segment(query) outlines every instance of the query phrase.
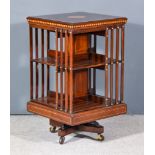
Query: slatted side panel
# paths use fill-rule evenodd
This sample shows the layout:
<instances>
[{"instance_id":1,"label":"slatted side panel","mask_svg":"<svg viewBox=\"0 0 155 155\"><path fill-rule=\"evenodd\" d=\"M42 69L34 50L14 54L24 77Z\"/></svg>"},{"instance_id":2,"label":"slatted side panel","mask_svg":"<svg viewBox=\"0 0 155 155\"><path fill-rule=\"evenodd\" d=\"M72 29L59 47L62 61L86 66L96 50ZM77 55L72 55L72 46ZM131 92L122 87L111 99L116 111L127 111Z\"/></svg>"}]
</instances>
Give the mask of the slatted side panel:
<instances>
[{"instance_id":1,"label":"slatted side panel","mask_svg":"<svg viewBox=\"0 0 155 155\"><path fill-rule=\"evenodd\" d=\"M124 26L118 27L114 29L112 28L105 30L105 55L104 59L105 63L105 75L104 77L105 81L105 106L113 105L114 103L119 104L120 102L124 102L124 34ZM68 33L67 31L59 30L57 29L55 32L55 45L56 49L55 56L56 78L56 105L56 109L63 110L67 112L73 113L73 102L74 98L73 97L73 32ZM46 39L44 34L45 30L41 29L41 46L38 46L39 42L38 29L36 28L29 27L30 61L30 99L39 98L39 72L38 63L34 61L34 69L32 59L37 59L39 56L39 47L41 47L41 55L42 59L45 56L44 49L46 45L44 45ZM50 67L51 66L47 65L47 70L45 73L45 65L41 63L41 96L44 97L45 95L45 83L47 80L47 93L49 92L50 80ZM97 69L93 68L93 94L96 94L96 70ZM50 33L47 29L47 53L50 48ZM108 74L108 53L110 53L110 74ZM89 92L91 88L91 73L89 68ZM94 51L96 54L96 39L96 35L94 35ZM36 79L33 84L33 78L34 74ZM60 73L60 85L59 84L59 79L58 73ZM60 86L60 95L58 87ZM45 78L45 74L47 75L47 79ZM90 43L89 48L92 48ZM33 35L33 28L34 30L34 36ZM88 41L91 43L91 39ZM117 41L114 43L114 39ZM108 83L110 82L110 88ZM35 90L35 96L34 93L34 88ZM108 101L110 97L110 102ZM113 60L116 59L116 62ZM120 61L121 65L119 66ZM109 33L110 31L110 35L108 35ZM110 48L108 47L110 44ZM119 60L121 57L121 61ZM35 71L33 74L33 70ZM60 42L59 40L60 37ZM64 41L65 38L65 43Z\"/></svg>"},{"instance_id":2,"label":"slatted side panel","mask_svg":"<svg viewBox=\"0 0 155 155\"><path fill-rule=\"evenodd\" d=\"M36 98L36 99L40 97L44 97L44 86L45 81L44 76L45 72L44 70L44 66L45 65L41 64L41 69L38 62L34 62L31 60L36 59L37 59L41 57L43 58L44 56L44 30L42 29L34 28L30 27L29 29L30 53L30 99L32 99ZM41 83L41 87L39 87L40 85L40 81ZM40 75L39 73L41 73L41 75ZM40 38L39 36L40 34ZM41 76L41 78L39 77ZM39 50L40 49L42 50Z\"/></svg>"},{"instance_id":3,"label":"slatted side panel","mask_svg":"<svg viewBox=\"0 0 155 155\"><path fill-rule=\"evenodd\" d=\"M110 102L110 105L117 104L124 102L124 26L120 27L116 27L114 30L114 28L106 29L105 34L105 105L108 106ZM110 49L110 74L108 74L108 52L109 54L108 49ZM110 91L109 89L108 82L110 79ZM110 41L108 44L108 38L110 36ZM115 40L115 48L114 45L114 38ZM110 43L110 48L108 48L108 46ZM110 92L110 97L108 93L108 92ZM110 35L107 34L110 32ZM107 76L111 75L110 76L110 77ZM115 94L112 93L115 92ZM120 58L121 55L121 60ZM115 69L114 67L115 64ZM114 73L115 71L115 75ZM114 33L115 32L117 33Z\"/></svg>"},{"instance_id":4,"label":"slatted side panel","mask_svg":"<svg viewBox=\"0 0 155 155\"><path fill-rule=\"evenodd\" d=\"M40 97L39 92L40 92L39 81L41 80L41 95L43 98L44 94L44 65L41 65L41 76L42 78L40 79L39 73L40 71L39 64L38 62L34 62L31 60L36 59L37 59L41 56L42 57L44 57L44 30L42 29L34 28L30 27L29 29L29 33L30 49L30 99L38 98ZM41 37L41 45L39 44L40 40L39 39L39 34ZM41 47L41 53L39 56L39 50ZM33 66L34 64L34 68ZM40 32L42 33L39 33Z\"/></svg>"}]
</instances>

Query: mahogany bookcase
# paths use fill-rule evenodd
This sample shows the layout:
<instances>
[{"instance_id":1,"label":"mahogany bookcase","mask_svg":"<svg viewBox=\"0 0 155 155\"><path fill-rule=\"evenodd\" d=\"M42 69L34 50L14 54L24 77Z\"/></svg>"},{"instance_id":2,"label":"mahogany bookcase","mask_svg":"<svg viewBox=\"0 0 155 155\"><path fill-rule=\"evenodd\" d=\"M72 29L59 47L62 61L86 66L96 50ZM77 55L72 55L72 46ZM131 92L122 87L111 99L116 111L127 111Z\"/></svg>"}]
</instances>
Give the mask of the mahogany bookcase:
<instances>
[{"instance_id":1,"label":"mahogany bookcase","mask_svg":"<svg viewBox=\"0 0 155 155\"><path fill-rule=\"evenodd\" d=\"M93 132L98 134L98 140L102 141L104 138L102 134L104 130L103 126L99 125L96 121L97 120L122 114L127 113L127 106L124 100L124 27L128 18L82 12L72 12L74 13L69 13L31 17L26 17L29 25L30 62L30 100L27 105L27 111L46 117L50 120L50 132L57 132L60 137L59 143L64 144L65 136L76 131L76 130L83 131ZM97 73L96 75L97 70L101 70L103 74L102 78L103 82L103 90L102 95L97 94L97 85L96 85L98 78ZM103 50L99 53L97 50L98 37L103 40ZM51 84L54 84L55 90L51 89ZM50 72L53 67L55 72ZM50 80L54 78L54 82ZM59 126L58 130L55 129Z\"/></svg>"}]
</instances>

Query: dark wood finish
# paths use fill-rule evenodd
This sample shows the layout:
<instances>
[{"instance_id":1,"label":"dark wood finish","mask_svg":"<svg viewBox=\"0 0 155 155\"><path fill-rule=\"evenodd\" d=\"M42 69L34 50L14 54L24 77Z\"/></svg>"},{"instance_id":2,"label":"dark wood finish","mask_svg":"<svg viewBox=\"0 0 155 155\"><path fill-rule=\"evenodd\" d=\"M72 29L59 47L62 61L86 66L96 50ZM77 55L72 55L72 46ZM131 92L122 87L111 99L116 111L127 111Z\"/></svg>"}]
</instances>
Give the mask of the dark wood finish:
<instances>
[{"instance_id":1,"label":"dark wood finish","mask_svg":"<svg viewBox=\"0 0 155 155\"><path fill-rule=\"evenodd\" d=\"M75 132L76 131L78 130L74 127L71 126L65 129L59 129L58 134L58 136L64 137L65 136Z\"/></svg>"},{"instance_id":2,"label":"dark wood finish","mask_svg":"<svg viewBox=\"0 0 155 155\"><path fill-rule=\"evenodd\" d=\"M99 123L95 122L95 123L93 122L91 123L83 124L75 126L64 126L64 127L59 129L58 134L58 135L63 137L69 134L73 133L77 131L82 131L96 133L100 134L104 132L104 127L97 124Z\"/></svg>"},{"instance_id":3,"label":"dark wood finish","mask_svg":"<svg viewBox=\"0 0 155 155\"><path fill-rule=\"evenodd\" d=\"M81 23L91 23L91 24L95 22L106 21L112 20L114 21L124 18L122 19L127 19L124 17L113 16L100 14L95 13L79 12L73 12L71 13L56 14L52 15L47 15L32 17L28 17L28 19L40 20L40 21L44 20L42 21L48 21L52 22L51 21L59 24L64 23L72 25L77 25Z\"/></svg>"},{"instance_id":4,"label":"dark wood finish","mask_svg":"<svg viewBox=\"0 0 155 155\"><path fill-rule=\"evenodd\" d=\"M88 71L88 79L89 77L88 82L88 92L91 93L90 90L91 92L91 86L92 88L91 84L92 78L91 72L91 68L89 68ZM88 47L87 51L90 53L87 54L89 59L91 59L91 53L90 55L91 50L90 52L91 46L91 41L92 43L91 34L89 34L88 37L88 44L87 49Z\"/></svg>"},{"instance_id":5,"label":"dark wood finish","mask_svg":"<svg viewBox=\"0 0 155 155\"><path fill-rule=\"evenodd\" d=\"M127 106L124 100L124 26L128 18L80 12L70 13L56 15L52 15L33 17L28 17L29 29L30 57L30 100L27 105L27 110L48 118L51 126L50 131L55 133L57 130L60 137L60 144L64 143L64 136L65 136L76 131L84 131L97 133L99 134L103 133L103 127L98 124L91 124L96 120L123 114L127 113ZM97 95L97 89L96 82L98 79L96 75L96 70L98 69L105 73L102 79L105 81L104 94L103 96ZM103 53L99 54L97 50L97 35L105 39L105 48ZM55 67L55 90L50 90L50 66ZM55 49L50 48L50 41L54 39L49 37L51 33L55 33ZM39 96L40 91L39 88L39 71L41 71L41 96ZM34 90L34 84L33 77L34 73L36 77L35 88ZM114 51L114 39L116 39L116 51ZM47 94L45 94L45 81L47 84ZM47 55L45 58L45 49L47 49ZM103 136L100 135L100 140L103 140ZM60 129L56 130L57 125ZM33 37L33 28L35 32ZM45 35L44 31L47 31L46 36ZM115 94L112 93L115 88ZM40 50L42 54L38 54ZM115 76L113 72L115 68ZM120 54L121 59L118 58ZM39 28L41 31L38 33ZM45 42L47 43L45 48ZM37 66L41 65L41 68ZM33 65L35 66L33 71ZM113 80L115 80L115 85L113 81Z\"/></svg>"},{"instance_id":6,"label":"dark wood finish","mask_svg":"<svg viewBox=\"0 0 155 155\"><path fill-rule=\"evenodd\" d=\"M76 97L80 97L85 96L88 94L88 80L89 82L88 77L88 70L86 69L82 69L84 70L76 71L74 72L73 77L74 77L73 82L74 89L73 91L74 95L72 96Z\"/></svg>"},{"instance_id":7,"label":"dark wood finish","mask_svg":"<svg viewBox=\"0 0 155 155\"><path fill-rule=\"evenodd\" d=\"M47 39L46 37L47 41L47 53L50 48L50 31L47 30Z\"/></svg>"},{"instance_id":8,"label":"dark wood finish","mask_svg":"<svg viewBox=\"0 0 155 155\"><path fill-rule=\"evenodd\" d=\"M74 65L75 65L83 60L89 60L89 48L90 44L89 42L90 36L87 35L87 34L73 35L74 42L73 43L73 71L74 69ZM89 90L88 86L90 86L90 82L89 84L90 78L90 69L85 69L81 71L75 71L73 74L73 95L74 97L78 97L87 95ZM88 82L86 82L88 78L89 78Z\"/></svg>"},{"instance_id":9,"label":"dark wood finish","mask_svg":"<svg viewBox=\"0 0 155 155\"><path fill-rule=\"evenodd\" d=\"M76 113L89 110L93 109L98 108L106 107L105 98L105 97L97 95L90 95L81 97L77 98L74 98L73 105L73 109L74 109L73 113ZM41 97L37 99L33 99L32 101L37 103L45 105L52 108L56 108L55 102L56 102L55 96L55 92L50 91L47 97L43 97L43 98ZM58 103L58 105L59 110L61 106L60 101L60 96L61 94L60 93L58 94L59 98ZM110 98L107 99L108 104L110 104ZM114 99L113 101L112 99L113 104L116 104ZM64 93L63 96L65 96ZM64 98L63 102L65 100Z\"/></svg>"},{"instance_id":10,"label":"dark wood finish","mask_svg":"<svg viewBox=\"0 0 155 155\"><path fill-rule=\"evenodd\" d=\"M49 119L49 124L52 126L57 127L61 127L63 124L61 122L55 121L51 119Z\"/></svg>"},{"instance_id":11,"label":"dark wood finish","mask_svg":"<svg viewBox=\"0 0 155 155\"><path fill-rule=\"evenodd\" d=\"M74 46L73 49L74 47L74 56L78 57L77 56L77 55L86 54L88 54L89 50L88 52L88 48L91 48L89 47L90 45L90 36L89 36L86 34L79 34L81 35L77 34L79 35L74 35L74 44L73 42Z\"/></svg>"},{"instance_id":12,"label":"dark wood finish","mask_svg":"<svg viewBox=\"0 0 155 155\"><path fill-rule=\"evenodd\" d=\"M77 56L78 61L74 61L73 68L73 70L79 70L89 68L93 68L104 69L105 64L106 63L102 61L105 59L105 55L100 54L96 54L92 53L91 55L91 59L86 58L85 55L81 55ZM52 55L56 53L55 50L50 50L50 52L54 53L51 55L50 53L50 57L40 58L31 60L34 62L37 62L42 64L46 64L51 66L55 66L55 56L52 56ZM110 58L108 58L108 65L112 64L111 63ZM116 58L115 60L114 58L112 63L115 64L116 62ZM60 58L59 55L60 55L58 50L58 59ZM118 63L121 63L121 60L119 60ZM64 55L63 57L65 57ZM83 58L80 58L81 57Z\"/></svg>"},{"instance_id":13,"label":"dark wood finish","mask_svg":"<svg viewBox=\"0 0 155 155\"><path fill-rule=\"evenodd\" d=\"M91 125L87 124L83 124L78 126L78 130L81 131L89 132L101 134L102 132L103 134L104 128L103 126L98 126L100 125L96 126L94 124L94 126L90 124Z\"/></svg>"},{"instance_id":14,"label":"dark wood finish","mask_svg":"<svg viewBox=\"0 0 155 155\"><path fill-rule=\"evenodd\" d=\"M96 70L97 69L93 68L93 93L95 96L96 92ZM96 53L96 48L97 38L95 33L94 36L94 54L97 54ZM94 59L96 62L96 55L95 55Z\"/></svg>"},{"instance_id":15,"label":"dark wood finish","mask_svg":"<svg viewBox=\"0 0 155 155\"><path fill-rule=\"evenodd\" d=\"M65 30L71 30L72 28L73 34L74 34L90 32L104 31L107 26L111 27L115 27L120 26L126 23L127 22L127 18L125 17L121 17L105 15L88 13L84 12L75 12L71 13L62 14L54 15L48 15L32 17L27 17L27 19L30 25L34 27L42 28L43 29L47 29L53 31L54 31L56 26L58 28L62 28ZM72 18L69 18L69 16L72 16Z\"/></svg>"},{"instance_id":16,"label":"dark wood finish","mask_svg":"<svg viewBox=\"0 0 155 155\"><path fill-rule=\"evenodd\" d=\"M40 115L54 120L60 122L64 124L67 124L72 126L77 125L84 123L90 122L92 121L101 119L110 117L119 115L124 114L127 112L127 108L126 104L121 103L121 104L105 107L101 108L101 107L93 109L86 111L79 112L74 114L70 115L70 113L62 112L64 111L59 111L54 108L53 108L40 104L37 103L32 101L28 103L27 108L29 112L35 113Z\"/></svg>"}]
</instances>

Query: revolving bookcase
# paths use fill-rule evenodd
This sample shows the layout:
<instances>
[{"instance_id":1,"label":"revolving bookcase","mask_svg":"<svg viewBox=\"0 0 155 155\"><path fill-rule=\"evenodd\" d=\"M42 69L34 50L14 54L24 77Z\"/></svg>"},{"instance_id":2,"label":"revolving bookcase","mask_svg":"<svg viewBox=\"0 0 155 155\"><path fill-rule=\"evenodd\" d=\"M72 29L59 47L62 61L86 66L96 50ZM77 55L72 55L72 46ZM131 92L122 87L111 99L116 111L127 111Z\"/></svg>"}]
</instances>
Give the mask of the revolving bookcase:
<instances>
[{"instance_id":1,"label":"revolving bookcase","mask_svg":"<svg viewBox=\"0 0 155 155\"><path fill-rule=\"evenodd\" d=\"M96 120L127 113L127 106L124 100L124 34L124 26L128 18L82 12L72 12L74 13L69 13L31 17L26 17L29 25L30 62L30 100L27 105L27 111L46 117L50 120L50 132L57 132L60 137L59 143L64 144L65 136L78 130L81 131L93 132L99 134L97 139L102 141L104 137L102 134L104 130L103 126L99 125ZM103 89L98 94L98 84ZM99 69L101 73L99 78L97 73ZM98 51L98 45L100 45L100 51ZM59 127L58 131L55 127Z\"/></svg>"}]
</instances>

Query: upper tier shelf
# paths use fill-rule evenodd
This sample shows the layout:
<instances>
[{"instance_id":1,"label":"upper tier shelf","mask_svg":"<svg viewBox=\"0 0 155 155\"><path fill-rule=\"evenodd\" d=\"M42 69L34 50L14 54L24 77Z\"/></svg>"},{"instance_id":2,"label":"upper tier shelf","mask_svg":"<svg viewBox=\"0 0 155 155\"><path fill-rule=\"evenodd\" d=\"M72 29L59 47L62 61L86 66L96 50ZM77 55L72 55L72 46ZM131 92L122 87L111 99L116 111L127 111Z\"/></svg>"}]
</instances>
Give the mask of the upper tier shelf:
<instances>
[{"instance_id":1,"label":"upper tier shelf","mask_svg":"<svg viewBox=\"0 0 155 155\"><path fill-rule=\"evenodd\" d=\"M98 68L102 69L103 68L104 70L105 63L104 58L105 60L105 56L100 54L91 54L89 59L81 59L80 61L76 60L74 61L73 66L73 70L78 70L90 68ZM48 65L53 66L55 66L55 57L48 57L50 56L43 58L34 59L31 61L35 62ZM111 64L110 57L108 60L108 64ZM115 64L116 62L116 58L115 60L114 58L112 63ZM63 62L63 67L65 67L64 63ZM119 60L119 63L121 63L121 60ZM58 66L60 65L59 63ZM64 56L63 57L64 59Z\"/></svg>"}]
</instances>

